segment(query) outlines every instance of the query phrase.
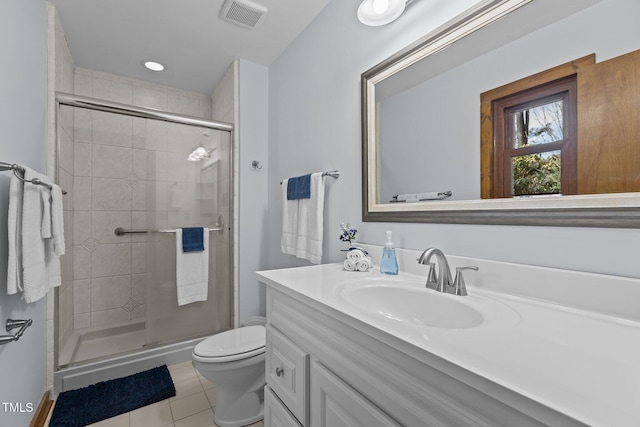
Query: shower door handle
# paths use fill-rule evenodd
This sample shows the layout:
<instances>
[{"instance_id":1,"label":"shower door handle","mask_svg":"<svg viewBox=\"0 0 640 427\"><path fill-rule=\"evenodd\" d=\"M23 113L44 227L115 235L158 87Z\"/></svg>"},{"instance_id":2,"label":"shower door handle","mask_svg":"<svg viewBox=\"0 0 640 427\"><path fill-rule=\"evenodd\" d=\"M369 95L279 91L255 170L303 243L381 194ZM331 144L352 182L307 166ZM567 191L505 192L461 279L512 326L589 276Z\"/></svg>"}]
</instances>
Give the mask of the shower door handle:
<instances>
[{"instance_id":1,"label":"shower door handle","mask_svg":"<svg viewBox=\"0 0 640 427\"><path fill-rule=\"evenodd\" d=\"M217 219L217 223L213 226L215 227L208 229L211 231L218 231L219 234L223 234L224 230L224 217L221 215L219 215Z\"/></svg>"}]
</instances>

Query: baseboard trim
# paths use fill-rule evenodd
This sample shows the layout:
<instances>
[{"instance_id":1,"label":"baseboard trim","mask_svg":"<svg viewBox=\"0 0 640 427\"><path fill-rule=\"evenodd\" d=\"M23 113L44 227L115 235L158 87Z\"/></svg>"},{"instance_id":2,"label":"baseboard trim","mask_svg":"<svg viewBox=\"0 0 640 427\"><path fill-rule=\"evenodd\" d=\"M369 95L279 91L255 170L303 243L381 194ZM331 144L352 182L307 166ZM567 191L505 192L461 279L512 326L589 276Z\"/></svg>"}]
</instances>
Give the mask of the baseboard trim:
<instances>
[{"instance_id":1,"label":"baseboard trim","mask_svg":"<svg viewBox=\"0 0 640 427\"><path fill-rule=\"evenodd\" d=\"M49 398L50 394L47 390L43 395L36 411L29 426L30 427L45 427L49 414L54 403L54 401Z\"/></svg>"}]
</instances>

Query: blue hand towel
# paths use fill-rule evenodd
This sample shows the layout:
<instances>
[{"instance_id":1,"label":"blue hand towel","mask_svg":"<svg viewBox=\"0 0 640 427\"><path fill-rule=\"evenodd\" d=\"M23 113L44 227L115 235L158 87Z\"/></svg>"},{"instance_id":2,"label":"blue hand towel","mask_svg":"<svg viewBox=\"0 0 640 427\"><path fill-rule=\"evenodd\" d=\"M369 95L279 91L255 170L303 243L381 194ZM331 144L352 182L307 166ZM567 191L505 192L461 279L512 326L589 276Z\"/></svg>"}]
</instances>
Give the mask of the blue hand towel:
<instances>
[{"instance_id":1,"label":"blue hand towel","mask_svg":"<svg viewBox=\"0 0 640 427\"><path fill-rule=\"evenodd\" d=\"M182 240L183 252L189 252L204 251L203 235L204 231L202 227L186 227L182 229Z\"/></svg>"},{"instance_id":2,"label":"blue hand towel","mask_svg":"<svg viewBox=\"0 0 640 427\"><path fill-rule=\"evenodd\" d=\"M310 183L311 173L306 175L297 177L289 178L287 182L287 200L309 199L311 196L310 187Z\"/></svg>"}]
</instances>

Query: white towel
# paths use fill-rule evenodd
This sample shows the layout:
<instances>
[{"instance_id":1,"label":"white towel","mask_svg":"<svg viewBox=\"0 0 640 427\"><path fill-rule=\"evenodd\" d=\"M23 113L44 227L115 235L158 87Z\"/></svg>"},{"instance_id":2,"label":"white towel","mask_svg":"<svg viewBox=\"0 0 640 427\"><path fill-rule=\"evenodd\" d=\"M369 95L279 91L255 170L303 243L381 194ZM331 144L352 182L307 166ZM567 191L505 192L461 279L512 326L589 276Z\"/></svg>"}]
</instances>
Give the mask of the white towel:
<instances>
[{"instance_id":1,"label":"white towel","mask_svg":"<svg viewBox=\"0 0 640 427\"><path fill-rule=\"evenodd\" d=\"M395 199L399 201L408 202L416 202L418 201L417 194L413 193L411 194L401 194L396 196Z\"/></svg>"},{"instance_id":2,"label":"white towel","mask_svg":"<svg viewBox=\"0 0 640 427\"><path fill-rule=\"evenodd\" d=\"M356 263L356 267L357 271L364 272L368 271L372 266L372 262L370 258L366 257L365 257L361 259Z\"/></svg>"},{"instance_id":3,"label":"white towel","mask_svg":"<svg viewBox=\"0 0 640 427\"><path fill-rule=\"evenodd\" d=\"M441 200L445 198L443 193L441 192L427 192L425 193L420 193L416 195L419 201L420 200Z\"/></svg>"},{"instance_id":4,"label":"white towel","mask_svg":"<svg viewBox=\"0 0 640 427\"><path fill-rule=\"evenodd\" d=\"M55 254L53 240L42 238L42 222L45 211L44 200L50 200L49 189L44 186L25 182L23 189L22 222L22 263L23 297L27 303L34 302L43 297L49 289L60 285L61 281L59 256ZM51 180L46 176L25 167L24 180L40 179L44 183L51 184ZM48 193L43 196L43 192Z\"/></svg>"},{"instance_id":5,"label":"white towel","mask_svg":"<svg viewBox=\"0 0 640 427\"><path fill-rule=\"evenodd\" d=\"M288 179L284 179L281 184L283 205L282 203L282 223L281 246L281 250L283 253L295 256L296 254L296 245L298 222L298 200L287 200L287 193Z\"/></svg>"},{"instance_id":6,"label":"white towel","mask_svg":"<svg viewBox=\"0 0 640 427\"><path fill-rule=\"evenodd\" d=\"M324 182L322 173L312 173L310 180L310 192L311 196L309 199L287 200L287 189L288 179L283 180L282 185L283 211L283 221L281 241L281 249L283 253L306 259L315 264L320 264L322 256L323 230L324 188Z\"/></svg>"},{"instance_id":7,"label":"white towel","mask_svg":"<svg viewBox=\"0 0 640 427\"><path fill-rule=\"evenodd\" d=\"M22 223L23 188L24 182L12 174L10 182L9 197L8 220L8 256L7 279L7 293L11 295L23 290L22 279L22 239L21 235Z\"/></svg>"},{"instance_id":8,"label":"white towel","mask_svg":"<svg viewBox=\"0 0 640 427\"><path fill-rule=\"evenodd\" d=\"M204 227L203 236L204 251L188 252L183 252L182 245L182 228L177 228L175 233L176 239L176 275L177 297L179 306L199 301L206 301L208 296L209 251L209 230Z\"/></svg>"},{"instance_id":9,"label":"white towel","mask_svg":"<svg viewBox=\"0 0 640 427\"><path fill-rule=\"evenodd\" d=\"M52 238L51 231L51 191L39 191L42 198L42 202L43 212L41 222L41 236L43 239Z\"/></svg>"},{"instance_id":10,"label":"white towel","mask_svg":"<svg viewBox=\"0 0 640 427\"><path fill-rule=\"evenodd\" d=\"M64 234L64 225L62 191L58 185L52 183L51 196L51 236L53 240L55 254L59 256L64 255L66 250Z\"/></svg>"},{"instance_id":11,"label":"white towel","mask_svg":"<svg viewBox=\"0 0 640 427\"><path fill-rule=\"evenodd\" d=\"M395 199L402 202L416 202L430 200L441 200L446 198L444 192L427 192L423 193L413 194L414 193L406 194L401 194L396 196Z\"/></svg>"},{"instance_id":12,"label":"white towel","mask_svg":"<svg viewBox=\"0 0 640 427\"><path fill-rule=\"evenodd\" d=\"M348 258L344 260L343 265L344 269L348 271L355 271L357 268L355 263L350 259Z\"/></svg>"},{"instance_id":13,"label":"white towel","mask_svg":"<svg viewBox=\"0 0 640 427\"><path fill-rule=\"evenodd\" d=\"M347 252L347 258L353 260L356 264L365 257L365 255L363 251L359 249L353 249Z\"/></svg>"}]
</instances>

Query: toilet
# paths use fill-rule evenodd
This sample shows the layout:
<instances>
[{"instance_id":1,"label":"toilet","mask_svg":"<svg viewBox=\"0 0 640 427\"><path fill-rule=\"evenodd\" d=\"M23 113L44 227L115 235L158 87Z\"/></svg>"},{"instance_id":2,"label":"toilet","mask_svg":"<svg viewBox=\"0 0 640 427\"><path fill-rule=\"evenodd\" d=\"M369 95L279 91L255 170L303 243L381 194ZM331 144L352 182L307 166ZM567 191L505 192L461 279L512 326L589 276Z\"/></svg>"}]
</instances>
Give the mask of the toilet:
<instances>
[{"instance_id":1,"label":"toilet","mask_svg":"<svg viewBox=\"0 0 640 427\"><path fill-rule=\"evenodd\" d=\"M204 340L195 346L192 355L192 361L194 366L202 375L216 385L216 407L214 411L214 422L221 427L239 427L251 424L263 419L263 403L265 380L265 354L266 328L261 325L252 325L219 333Z\"/></svg>"}]
</instances>

